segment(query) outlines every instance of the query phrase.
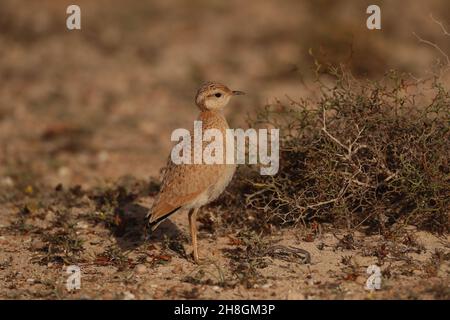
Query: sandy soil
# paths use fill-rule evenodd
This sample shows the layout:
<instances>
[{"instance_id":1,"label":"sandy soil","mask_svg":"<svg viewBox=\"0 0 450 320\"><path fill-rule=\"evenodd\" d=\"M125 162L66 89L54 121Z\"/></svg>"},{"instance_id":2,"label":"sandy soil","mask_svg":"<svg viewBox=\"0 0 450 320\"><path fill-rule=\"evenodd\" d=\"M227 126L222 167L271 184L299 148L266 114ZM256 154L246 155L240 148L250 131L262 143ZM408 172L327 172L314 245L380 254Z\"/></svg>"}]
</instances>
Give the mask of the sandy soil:
<instances>
[{"instance_id":1,"label":"sandy soil","mask_svg":"<svg viewBox=\"0 0 450 320\"><path fill-rule=\"evenodd\" d=\"M87 198L84 205L78 205L61 218L61 213L46 212L39 210L25 213L25 227L20 228L14 217L19 213L13 211L8 215L2 215L0 222L2 228L0 262L0 274L2 281L0 297L10 299L46 298L129 299L318 299L376 299L380 298L399 299L449 299L449 255L448 237L439 237L409 228L403 239L391 239L335 230L330 226L307 230L292 229L275 232L272 236L261 237L257 235L226 231L211 233L204 229L200 234L200 245L203 262L200 266L193 264L190 254L186 214L179 214L162 225L155 234L145 238L142 227L142 218L153 199L146 197L125 208L122 218L127 221L125 231L113 232L88 214ZM81 290L70 292L65 288L68 275L64 272L68 265L77 264L82 271ZM381 266L382 290L366 291L367 267L373 264ZM310 253L310 262L305 264L302 257L294 255L273 255L269 249L275 245L305 249ZM70 230L68 236L63 230Z\"/></svg>"}]
</instances>

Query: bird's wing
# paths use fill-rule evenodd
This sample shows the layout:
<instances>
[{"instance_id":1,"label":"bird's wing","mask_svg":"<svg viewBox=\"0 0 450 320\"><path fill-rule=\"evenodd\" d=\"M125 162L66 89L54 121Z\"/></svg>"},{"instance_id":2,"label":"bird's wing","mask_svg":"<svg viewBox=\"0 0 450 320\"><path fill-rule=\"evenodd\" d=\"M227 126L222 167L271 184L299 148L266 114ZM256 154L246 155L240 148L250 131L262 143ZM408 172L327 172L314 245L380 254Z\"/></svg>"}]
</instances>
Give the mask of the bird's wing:
<instances>
[{"instance_id":1,"label":"bird's wing","mask_svg":"<svg viewBox=\"0 0 450 320\"><path fill-rule=\"evenodd\" d=\"M149 222L153 230L162 221L182 207L190 203L216 183L221 174L223 169L221 164L213 165L199 164L181 165L177 165L170 163L165 172L160 192L155 201L149 216Z\"/></svg>"},{"instance_id":2,"label":"bird's wing","mask_svg":"<svg viewBox=\"0 0 450 320\"><path fill-rule=\"evenodd\" d=\"M173 163L169 157L164 175L160 192L154 203L153 207L148 217L153 230L162 221L182 207L190 203L215 184L224 172L226 164L183 164L177 165ZM202 129L216 128L221 130L225 137L225 130L228 126L224 117L218 114L209 112L202 112L197 120L202 121ZM191 140L191 150L195 150L193 140ZM203 140L203 146L200 151L204 150L206 144ZM189 135L193 136L192 129ZM192 154L192 161L194 158L194 154Z\"/></svg>"}]
</instances>

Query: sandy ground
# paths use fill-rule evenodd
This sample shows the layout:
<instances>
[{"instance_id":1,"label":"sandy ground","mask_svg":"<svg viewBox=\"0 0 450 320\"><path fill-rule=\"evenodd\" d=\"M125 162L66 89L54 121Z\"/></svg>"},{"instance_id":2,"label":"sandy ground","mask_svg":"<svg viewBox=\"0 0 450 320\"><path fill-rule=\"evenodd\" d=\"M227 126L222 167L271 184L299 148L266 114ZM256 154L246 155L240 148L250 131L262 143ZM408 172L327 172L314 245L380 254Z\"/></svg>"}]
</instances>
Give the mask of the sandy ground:
<instances>
[{"instance_id":1,"label":"sandy ground","mask_svg":"<svg viewBox=\"0 0 450 320\"><path fill-rule=\"evenodd\" d=\"M317 94L312 83L314 64L311 51L319 60L337 62L351 60L350 66L357 76L375 78L392 67L423 77L439 55L431 48L419 44L412 31L439 43L445 51L449 46L439 35L440 29L428 17L429 12L448 22L447 1L412 1L406 9L400 1L384 9L384 32L370 33L364 28L366 3L347 1L330 10L326 1L249 2L244 6L241 1L184 2L171 0L144 5L140 2L80 1L83 13L82 32L68 32L65 28L65 7L70 2L44 1L18 6L16 1L1 1L0 22L0 299L55 299L78 298L103 299L216 299L382 299L450 299L448 235L434 235L410 228L392 237L366 236L361 232L335 229L330 225L275 230L269 235L262 236L222 224L215 206L207 207L201 217L200 249L205 261L200 267L191 262L186 214L177 214L148 239L144 234L143 217L153 202L152 179L157 178L170 150L170 133L174 128L191 126L197 112L192 100L195 90L203 80L219 80L248 94L237 101L225 112L232 127L245 126L247 115L277 99L313 97ZM379 264L382 274L382 289L371 293L364 288L367 277L366 268L372 264ZM77 264L82 270L81 289L74 292L66 291L66 267ZM301 258L292 254L273 254L274 245L306 249L311 255L310 263L304 264ZM125 175L132 182L121 194L117 187Z\"/></svg>"},{"instance_id":2,"label":"sandy ground","mask_svg":"<svg viewBox=\"0 0 450 320\"><path fill-rule=\"evenodd\" d=\"M14 213L2 217L1 224L2 228L0 262L0 277L2 281L0 297L7 299L23 299L36 298L51 299L72 298L95 299L385 299L449 299L449 246L448 237L439 237L410 228L402 239L388 239L376 236L366 236L357 232L350 234L324 225L324 230L306 230L292 229L276 232L270 236L260 237L256 235L225 231L212 234L204 229L199 235L203 263L195 266L191 258L186 214L179 214L169 221L165 222L157 232L148 238L144 236L141 219L152 199L147 197L128 207L123 218L128 221L126 231L118 237L101 223L96 223L79 208L71 210L70 219L65 215L63 226L55 213L27 213L25 229L4 228L14 224ZM73 264L81 268L81 289L70 292L66 289L66 267ZM375 264L381 267L382 281L380 290L368 291L365 287L368 276L366 272L368 266ZM269 249L275 245L305 249L310 253L310 262L305 264L302 256L288 255L273 255ZM64 224L74 234L66 238L61 235ZM49 234L60 234L60 238L48 238ZM76 242L81 243L82 250L78 251Z\"/></svg>"}]
</instances>

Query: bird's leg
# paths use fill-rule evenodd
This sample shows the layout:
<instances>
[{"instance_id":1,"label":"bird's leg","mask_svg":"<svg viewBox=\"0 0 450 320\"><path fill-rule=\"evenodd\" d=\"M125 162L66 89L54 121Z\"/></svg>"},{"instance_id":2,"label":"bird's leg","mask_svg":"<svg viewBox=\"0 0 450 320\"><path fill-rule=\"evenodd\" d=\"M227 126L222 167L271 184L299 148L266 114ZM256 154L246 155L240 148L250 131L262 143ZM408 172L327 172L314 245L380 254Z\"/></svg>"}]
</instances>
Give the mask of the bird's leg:
<instances>
[{"instance_id":1,"label":"bird's leg","mask_svg":"<svg viewBox=\"0 0 450 320\"><path fill-rule=\"evenodd\" d=\"M199 264L200 260L199 259L197 241L197 231L196 222L197 214L199 209L198 208L194 208L189 211L189 220L191 236L192 240L193 252L193 256L195 263Z\"/></svg>"}]
</instances>

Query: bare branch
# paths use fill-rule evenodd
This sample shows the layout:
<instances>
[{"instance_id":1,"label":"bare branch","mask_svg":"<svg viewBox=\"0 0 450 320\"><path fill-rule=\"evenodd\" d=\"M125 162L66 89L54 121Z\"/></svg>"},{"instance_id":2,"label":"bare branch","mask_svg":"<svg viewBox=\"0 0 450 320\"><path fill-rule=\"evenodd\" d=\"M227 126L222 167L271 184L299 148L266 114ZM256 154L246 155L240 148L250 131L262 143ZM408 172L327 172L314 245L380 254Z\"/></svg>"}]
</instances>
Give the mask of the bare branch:
<instances>
[{"instance_id":1,"label":"bare branch","mask_svg":"<svg viewBox=\"0 0 450 320\"><path fill-rule=\"evenodd\" d=\"M346 146L336 138L330 134L327 130L326 123L325 108L323 111L323 124L322 131L331 139L336 143L343 148L348 152L349 152L349 148Z\"/></svg>"},{"instance_id":2,"label":"bare branch","mask_svg":"<svg viewBox=\"0 0 450 320\"><path fill-rule=\"evenodd\" d=\"M450 57L436 44L430 41L424 39L419 36L414 32L413 31L413 35L417 38L419 42L423 43L432 47L440 53L445 59L447 63L447 66L450 66Z\"/></svg>"},{"instance_id":3,"label":"bare branch","mask_svg":"<svg viewBox=\"0 0 450 320\"><path fill-rule=\"evenodd\" d=\"M440 26L441 30L442 30L444 35L446 36L450 36L450 34L444 26L443 23L435 19L431 13L430 16L430 17L433 22Z\"/></svg>"}]
</instances>

